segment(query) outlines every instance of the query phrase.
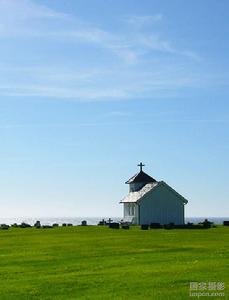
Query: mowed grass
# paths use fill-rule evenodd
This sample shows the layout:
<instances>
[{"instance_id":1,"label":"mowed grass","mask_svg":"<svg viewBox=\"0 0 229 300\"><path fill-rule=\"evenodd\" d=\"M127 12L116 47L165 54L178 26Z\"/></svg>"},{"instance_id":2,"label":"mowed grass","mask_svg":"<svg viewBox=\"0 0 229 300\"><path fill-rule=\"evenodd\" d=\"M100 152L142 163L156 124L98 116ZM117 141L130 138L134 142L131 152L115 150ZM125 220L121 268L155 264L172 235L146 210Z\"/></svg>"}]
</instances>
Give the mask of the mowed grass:
<instances>
[{"instance_id":1,"label":"mowed grass","mask_svg":"<svg viewBox=\"0 0 229 300\"><path fill-rule=\"evenodd\" d=\"M206 230L163 230L165 229L144 231L134 226L130 230L116 229L111 229L101 226L89 226L85 227L78 226L74 227L65 227L50 229L20 228L11 228L7 231L0 230L0 300L9 299L64 299L68 300L75 299L147 299L165 300L170 299L192 299L196 297L189 297L189 282L225 282L225 296L217 299L227 299L228 292L229 258L228 252L229 246L229 227L220 226ZM209 299L209 297L202 297L199 299Z\"/></svg>"}]
</instances>

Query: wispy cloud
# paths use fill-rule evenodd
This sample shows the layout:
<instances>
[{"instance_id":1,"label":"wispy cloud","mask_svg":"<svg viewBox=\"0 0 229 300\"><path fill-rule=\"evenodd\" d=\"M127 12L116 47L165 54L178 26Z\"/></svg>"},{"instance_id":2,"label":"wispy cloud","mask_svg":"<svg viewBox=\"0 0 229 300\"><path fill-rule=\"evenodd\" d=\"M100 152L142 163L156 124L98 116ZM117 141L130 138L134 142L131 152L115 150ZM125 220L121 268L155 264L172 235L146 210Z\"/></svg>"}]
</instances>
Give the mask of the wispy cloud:
<instances>
[{"instance_id":1,"label":"wispy cloud","mask_svg":"<svg viewBox=\"0 0 229 300\"><path fill-rule=\"evenodd\" d=\"M151 62L150 67L146 66L144 70L134 67L129 68L124 65L111 66L108 70L104 65L97 68L88 69L84 68L69 68L62 65L40 67L42 66L20 67L12 67L0 65L1 70L6 76L0 80L0 95L4 96L19 97L46 97L60 99L67 99L77 101L106 101L119 99L154 98L161 98L169 96L178 96L183 89L194 87L199 88L210 84L215 80L209 76L203 77L201 73L195 72L187 73L187 69L178 63L165 66L159 62L155 64ZM16 81L8 77L12 72Z\"/></svg>"},{"instance_id":2,"label":"wispy cloud","mask_svg":"<svg viewBox=\"0 0 229 300\"><path fill-rule=\"evenodd\" d=\"M25 21L29 19L40 18L44 19L45 18L53 18L51 19L58 18L64 18L68 15L58 12L57 12L51 9L46 6L35 4L33 1L29 0L0 0L1 16L1 22L13 23L16 22L21 21Z\"/></svg>"},{"instance_id":3,"label":"wispy cloud","mask_svg":"<svg viewBox=\"0 0 229 300\"><path fill-rule=\"evenodd\" d=\"M124 29L123 33L119 34L108 31L98 27L94 24L74 18L69 15L60 13L41 5L36 4L30 0L21 0L20 2L16 0L0 0L0 37L12 36L16 37L41 38L52 38L59 39L71 42L81 41L82 42L96 44L106 49L111 51L128 62L135 62L138 56L143 54L147 51L156 50L171 53L183 54L191 57L191 51L187 50L180 51L171 46L169 41L158 37L158 34L146 34L143 32L133 32L133 23L139 28L144 25L154 23L162 20L162 14L135 16L137 15L125 17L125 20L131 27L132 34L130 34L129 28ZM62 19L58 30L54 30L51 22L55 21L55 19ZM41 19L41 22L36 22L36 19Z\"/></svg>"},{"instance_id":4,"label":"wispy cloud","mask_svg":"<svg viewBox=\"0 0 229 300\"><path fill-rule=\"evenodd\" d=\"M172 65L166 66L151 63L150 68L153 66L154 70L145 69L140 71L135 67L130 69L125 66L110 67L110 69L103 67L88 69L81 68L71 69L62 66L48 67L24 67L10 68L9 73L14 72L14 77L18 80L10 80L6 78L1 80L0 85L0 94L4 96L19 97L47 97L59 99L65 98L77 101L106 101L118 99L124 99L165 97L172 94L178 95L179 91L185 88L196 87L200 87L207 84L208 79L201 78L201 74L187 74L186 69L178 65ZM7 73L8 66L0 66L3 73Z\"/></svg>"},{"instance_id":5,"label":"wispy cloud","mask_svg":"<svg viewBox=\"0 0 229 300\"><path fill-rule=\"evenodd\" d=\"M81 89L81 90L73 88L66 88L54 86L36 85L25 86L19 85L21 86L0 86L0 93L2 96L21 97L42 97L59 98L74 99L78 101L83 101L88 100L88 101L100 99L101 101L106 100L120 99L129 98L131 94L129 94L123 90L111 89L113 88L105 89L97 89L99 88L91 89Z\"/></svg>"},{"instance_id":6,"label":"wispy cloud","mask_svg":"<svg viewBox=\"0 0 229 300\"><path fill-rule=\"evenodd\" d=\"M181 49L171 43L167 37L162 37L159 31L144 30L145 26L151 25L162 22L164 18L161 14L133 16L129 15L125 19L126 26L121 32L108 30L87 22L54 10L30 0L0 0L0 38L12 38L11 43L17 44L21 39L29 41L23 46L29 48L30 61L33 61L33 39L41 44L48 42L58 46L67 47L71 45L77 50L82 46L89 58L96 48L101 54L98 58L98 62L93 60L94 67L87 63L86 55L84 60L77 59L77 55L71 54L72 63L64 67L64 63L69 59L64 54L55 64L46 65L32 64L26 65L17 60L12 66L0 62L1 70L5 74L0 81L0 94L4 96L19 97L42 97L74 99L80 101L127 99L141 97L150 97L168 95L169 92L200 84L200 74L194 74L189 65L185 66L184 59L195 64L198 59L198 55L188 49ZM162 57L158 57L158 53L163 55L176 57L174 64L170 62L168 67L168 60L164 61ZM106 63L101 63L104 53L107 58ZM51 52L46 55L52 56Z\"/></svg>"},{"instance_id":7,"label":"wispy cloud","mask_svg":"<svg viewBox=\"0 0 229 300\"><path fill-rule=\"evenodd\" d=\"M109 113L108 112L107 116L118 117L129 117L133 115L133 113L129 111L113 111Z\"/></svg>"},{"instance_id":8,"label":"wispy cloud","mask_svg":"<svg viewBox=\"0 0 229 300\"><path fill-rule=\"evenodd\" d=\"M128 23L129 25L134 26L134 27L139 29L146 26L152 25L156 23L161 21L163 17L163 15L158 13L159 14L151 15L130 15L123 18L124 22Z\"/></svg>"}]
</instances>

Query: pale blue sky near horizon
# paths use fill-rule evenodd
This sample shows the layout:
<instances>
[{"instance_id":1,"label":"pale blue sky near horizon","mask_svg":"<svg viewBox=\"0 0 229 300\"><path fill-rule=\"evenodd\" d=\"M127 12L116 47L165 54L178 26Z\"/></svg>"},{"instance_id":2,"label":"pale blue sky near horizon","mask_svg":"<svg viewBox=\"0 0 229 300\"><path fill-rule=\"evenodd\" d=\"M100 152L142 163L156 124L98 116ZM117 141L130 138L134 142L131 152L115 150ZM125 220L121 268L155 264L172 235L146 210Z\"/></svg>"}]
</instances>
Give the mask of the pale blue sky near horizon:
<instances>
[{"instance_id":1,"label":"pale blue sky near horizon","mask_svg":"<svg viewBox=\"0 0 229 300\"><path fill-rule=\"evenodd\" d=\"M229 180L229 90L229 1L205 0L201 1L107 0L0 0L0 164L0 189L1 217L26 217L122 216L122 207L119 201L129 191L124 182L138 171L137 165L141 160L146 164L144 171L158 180L165 181L190 201L186 207L186 216L228 216Z\"/></svg>"}]
</instances>

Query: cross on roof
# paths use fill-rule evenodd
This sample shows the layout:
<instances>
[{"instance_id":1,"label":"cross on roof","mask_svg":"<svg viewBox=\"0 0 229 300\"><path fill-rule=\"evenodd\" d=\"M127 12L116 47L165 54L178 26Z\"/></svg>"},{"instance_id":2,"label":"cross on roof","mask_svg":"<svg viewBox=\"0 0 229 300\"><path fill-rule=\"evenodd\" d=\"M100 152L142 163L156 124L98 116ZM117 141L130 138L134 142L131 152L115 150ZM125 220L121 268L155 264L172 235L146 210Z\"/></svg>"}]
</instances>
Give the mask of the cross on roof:
<instances>
[{"instance_id":1,"label":"cross on roof","mask_svg":"<svg viewBox=\"0 0 229 300\"><path fill-rule=\"evenodd\" d=\"M145 166L141 161L140 164L137 165L140 167L140 173L142 171L142 167Z\"/></svg>"}]
</instances>

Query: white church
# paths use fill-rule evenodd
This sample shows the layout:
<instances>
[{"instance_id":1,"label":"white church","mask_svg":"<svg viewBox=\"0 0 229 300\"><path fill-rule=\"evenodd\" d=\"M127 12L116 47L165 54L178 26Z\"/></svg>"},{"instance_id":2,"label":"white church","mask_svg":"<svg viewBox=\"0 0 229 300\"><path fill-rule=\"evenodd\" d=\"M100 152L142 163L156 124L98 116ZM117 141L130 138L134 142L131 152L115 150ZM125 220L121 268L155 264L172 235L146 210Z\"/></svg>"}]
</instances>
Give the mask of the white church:
<instances>
[{"instance_id":1,"label":"white church","mask_svg":"<svg viewBox=\"0 0 229 300\"><path fill-rule=\"evenodd\" d=\"M140 167L140 172L136 174L127 181L126 180L126 184L129 184L129 194L120 201L124 206L124 211L123 222L127 222L133 224L137 224L139 225L144 224L159 223L162 225L166 224L173 223L177 225L184 224L184 207L188 202L185 198L163 181L158 181L142 171L143 164L141 162L138 166Z\"/></svg>"}]
</instances>

